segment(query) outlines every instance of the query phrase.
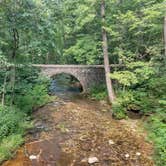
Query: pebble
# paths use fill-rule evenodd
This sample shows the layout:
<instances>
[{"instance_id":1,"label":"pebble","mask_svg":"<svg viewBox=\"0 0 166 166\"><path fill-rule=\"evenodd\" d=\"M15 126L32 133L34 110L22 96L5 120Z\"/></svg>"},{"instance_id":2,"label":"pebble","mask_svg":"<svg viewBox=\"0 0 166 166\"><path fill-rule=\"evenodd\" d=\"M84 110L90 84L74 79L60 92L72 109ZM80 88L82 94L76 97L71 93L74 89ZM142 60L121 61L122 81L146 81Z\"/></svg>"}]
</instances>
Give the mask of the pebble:
<instances>
[{"instance_id":1,"label":"pebble","mask_svg":"<svg viewBox=\"0 0 166 166\"><path fill-rule=\"evenodd\" d=\"M139 152L136 153L137 156L141 156L141 153Z\"/></svg>"},{"instance_id":2,"label":"pebble","mask_svg":"<svg viewBox=\"0 0 166 166\"><path fill-rule=\"evenodd\" d=\"M91 157L88 159L88 163L91 164L98 163L99 161L100 160L96 157Z\"/></svg>"},{"instance_id":3,"label":"pebble","mask_svg":"<svg viewBox=\"0 0 166 166\"><path fill-rule=\"evenodd\" d=\"M129 154L125 154L125 157L128 158L131 156Z\"/></svg>"},{"instance_id":4,"label":"pebble","mask_svg":"<svg viewBox=\"0 0 166 166\"><path fill-rule=\"evenodd\" d=\"M81 163L86 163L87 162L87 158L85 158L81 160Z\"/></svg>"},{"instance_id":5,"label":"pebble","mask_svg":"<svg viewBox=\"0 0 166 166\"><path fill-rule=\"evenodd\" d=\"M31 160L36 160L37 158L38 157L34 155L30 155L29 158Z\"/></svg>"},{"instance_id":6,"label":"pebble","mask_svg":"<svg viewBox=\"0 0 166 166\"><path fill-rule=\"evenodd\" d=\"M115 144L113 140L109 140L109 145L114 145Z\"/></svg>"},{"instance_id":7,"label":"pebble","mask_svg":"<svg viewBox=\"0 0 166 166\"><path fill-rule=\"evenodd\" d=\"M108 112L108 110L104 109L100 110L103 112Z\"/></svg>"}]
</instances>

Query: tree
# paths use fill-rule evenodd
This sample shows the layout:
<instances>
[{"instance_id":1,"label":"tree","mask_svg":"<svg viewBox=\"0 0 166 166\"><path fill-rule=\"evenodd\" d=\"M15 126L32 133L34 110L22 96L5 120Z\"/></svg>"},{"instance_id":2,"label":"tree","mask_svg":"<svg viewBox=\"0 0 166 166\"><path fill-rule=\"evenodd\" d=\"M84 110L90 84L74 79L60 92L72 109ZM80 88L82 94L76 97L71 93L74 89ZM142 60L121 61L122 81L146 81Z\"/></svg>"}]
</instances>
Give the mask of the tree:
<instances>
[{"instance_id":1,"label":"tree","mask_svg":"<svg viewBox=\"0 0 166 166\"><path fill-rule=\"evenodd\" d=\"M109 63L108 48L107 36L105 28L105 1L103 0L101 0L101 9L102 25L102 33L103 45L102 43L103 47L104 63L105 72L106 82L108 93L109 101L112 102L115 100L115 96L113 88L111 79L110 78L110 67Z\"/></svg>"},{"instance_id":2,"label":"tree","mask_svg":"<svg viewBox=\"0 0 166 166\"><path fill-rule=\"evenodd\" d=\"M166 15L164 18L164 40L165 52L165 57L166 55Z\"/></svg>"},{"instance_id":3,"label":"tree","mask_svg":"<svg viewBox=\"0 0 166 166\"><path fill-rule=\"evenodd\" d=\"M6 87L7 81L8 71L8 67L9 63L8 65L6 58L2 55L1 56L1 51L0 54L0 62L1 72L5 73L3 74L4 76L2 80L2 88L0 85L1 100L1 105L4 106L5 105L5 101Z\"/></svg>"}]
</instances>

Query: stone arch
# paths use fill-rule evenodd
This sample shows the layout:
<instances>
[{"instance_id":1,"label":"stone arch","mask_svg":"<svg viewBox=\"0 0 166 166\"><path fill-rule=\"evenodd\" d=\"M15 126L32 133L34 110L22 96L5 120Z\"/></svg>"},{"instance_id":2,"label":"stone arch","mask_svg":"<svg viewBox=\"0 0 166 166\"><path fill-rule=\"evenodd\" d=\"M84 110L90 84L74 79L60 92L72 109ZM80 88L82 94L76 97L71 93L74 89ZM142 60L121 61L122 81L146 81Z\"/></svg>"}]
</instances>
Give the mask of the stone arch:
<instances>
[{"instance_id":1,"label":"stone arch","mask_svg":"<svg viewBox=\"0 0 166 166\"><path fill-rule=\"evenodd\" d=\"M33 65L41 69L41 73L46 76L51 77L54 75L61 74L59 73L64 73L72 75L76 78L78 79L82 86L83 90L83 92L89 92L90 88L95 85L97 85L97 86L104 82L105 82L104 71L104 66L96 65Z\"/></svg>"},{"instance_id":2,"label":"stone arch","mask_svg":"<svg viewBox=\"0 0 166 166\"><path fill-rule=\"evenodd\" d=\"M75 73L68 71L58 71L56 72L57 71L54 72L50 75L49 76L50 78L54 76L62 74L66 74L72 76L78 80L82 87L82 90L83 92L86 91L85 84L84 85L84 80L79 76Z\"/></svg>"}]
</instances>

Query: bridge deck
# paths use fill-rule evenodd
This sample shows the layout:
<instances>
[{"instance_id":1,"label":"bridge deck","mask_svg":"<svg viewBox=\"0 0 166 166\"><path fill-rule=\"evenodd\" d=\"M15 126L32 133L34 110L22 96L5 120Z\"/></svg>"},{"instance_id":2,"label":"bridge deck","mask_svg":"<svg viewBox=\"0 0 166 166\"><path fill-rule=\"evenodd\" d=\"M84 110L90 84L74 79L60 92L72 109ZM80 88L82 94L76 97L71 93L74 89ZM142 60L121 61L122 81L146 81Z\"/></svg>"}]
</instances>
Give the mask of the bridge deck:
<instances>
[{"instance_id":1,"label":"bridge deck","mask_svg":"<svg viewBox=\"0 0 166 166\"><path fill-rule=\"evenodd\" d=\"M104 68L104 65L58 65L54 64L56 65L52 64L33 64L34 67L49 68ZM115 64L111 64L110 67L120 67L123 65Z\"/></svg>"}]
</instances>

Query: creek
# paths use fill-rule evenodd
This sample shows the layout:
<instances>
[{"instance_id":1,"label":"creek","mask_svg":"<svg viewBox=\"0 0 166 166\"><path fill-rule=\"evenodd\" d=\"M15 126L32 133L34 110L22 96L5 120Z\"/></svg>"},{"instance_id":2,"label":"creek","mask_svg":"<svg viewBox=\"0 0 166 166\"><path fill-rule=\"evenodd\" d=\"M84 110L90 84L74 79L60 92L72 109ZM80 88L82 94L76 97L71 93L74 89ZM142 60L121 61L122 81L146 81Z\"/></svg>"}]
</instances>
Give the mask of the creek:
<instances>
[{"instance_id":1,"label":"creek","mask_svg":"<svg viewBox=\"0 0 166 166\"><path fill-rule=\"evenodd\" d=\"M91 165L96 166L125 166L123 165L132 166L153 166L154 164L152 158L152 145L148 143L143 136L138 134L135 126L133 130L129 129L138 121L131 121L130 125L128 121L124 122L120 122L113 119L110 113L110 105L103 101L98 102L81 96L80 93L83 89L79 86L75 86L78 81L66 75L65 75L54 78L50 86L50 95L57 95L59 98L39 109L33 113L33 118L34 128L28 131L27 132L24 145L20 148L14 156L14 158L2 164L2 166L87 166Z\"/></svg>"},{"instance_id":2,"label":"creek","mask_svg":"<svg viewBox=\"0 0 166 166\"><path fill-rule=\"evenodd\" d=\"M49 89L51 95L55 95L64 100L67 99L71 99L76 96L80 94L83 90L82 86L78 80L74 77L70 75L66 74L62 74L58 75L52 78L52 79Z\"/></svg>"}]
</instances>

